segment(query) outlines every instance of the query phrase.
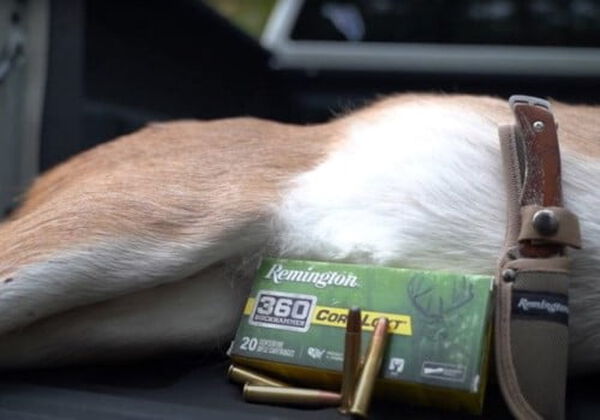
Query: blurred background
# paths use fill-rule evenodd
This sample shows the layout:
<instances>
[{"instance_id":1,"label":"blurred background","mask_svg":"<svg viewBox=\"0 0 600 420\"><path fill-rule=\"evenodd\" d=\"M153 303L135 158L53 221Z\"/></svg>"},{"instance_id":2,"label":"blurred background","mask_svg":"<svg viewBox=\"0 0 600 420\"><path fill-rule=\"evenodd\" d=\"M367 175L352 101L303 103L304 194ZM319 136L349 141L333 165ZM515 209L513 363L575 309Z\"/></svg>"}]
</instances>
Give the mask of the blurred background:
<instances>
[{"instance_id":1,"label":"blurred background","mask_svg":"<svg viewBox=\"0 0 600 420\"><path fill-rule=\"evenodd\" d=\"M506 97L517 92L571 102L600 103L600 1L591 0L195 0L0 0L0 216L8 214L36 174L87 148L136 129L151 121L184 118L208 119L244 115L301 123L324 121L382 95L410 91L478 93ZM94 371L14 377L9 389L26 382L12 418L23 418L26 405L39 415L52 400L59 411L80 398L95 407L93 412L69 408L92 418L105 418L112 406L111 418L119 418L119 405L161 417L160 410L175 410L179 419L198 412L175 407L173 401L194 405L206 398L207 404L229 404L232 390L224 387L218 396L206 380L190 380L193 389L186 388L186 377L222 381L221 367L210 364L192 375L187 367L174 369L171 364L150 375L147 367L123 375L123 370L104 375ZM596 418L598 413L592 385L571 385L570 413L579 418ZM167 408L113 399L118 394L156 400L161 395L168 401ZM507 414L497 393L491 393L492 404L486 415L501 419ZM99 390L105 397L79 393L83 388ZM286 418L288 411L270 411L273 418ZM229 418L218 413L213 411L210 418ZM264 411L255 411L257 418L263 418ZM310 414L310 419L330 417ZM433 413L431 418L447 417Z\"/></svg>"}]
</instances>

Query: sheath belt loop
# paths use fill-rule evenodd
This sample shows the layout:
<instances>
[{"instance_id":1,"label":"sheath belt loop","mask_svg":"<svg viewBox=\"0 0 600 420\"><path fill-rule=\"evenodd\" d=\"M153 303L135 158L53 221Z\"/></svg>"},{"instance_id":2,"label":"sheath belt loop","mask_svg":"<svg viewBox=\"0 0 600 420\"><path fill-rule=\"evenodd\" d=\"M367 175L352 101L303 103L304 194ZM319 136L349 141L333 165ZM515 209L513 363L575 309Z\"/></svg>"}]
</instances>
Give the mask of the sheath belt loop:
<instances>
[{"instance_id":1,"label":"sheath belt loop","mask_svg":"<svg viewBox=\"0 0 600 420\"><path fill-rule=\"evenodd\" d=\"M498 379L505 399L513 415L520 419L564 419L568 340L568 277L569 261L565 249L566 245L579 249L581 242L577 217L563 207L560 160L556 125L548 101L526 96L512 96L509 101L517 121L516 125L500 127L500 139L507 195L507 225L504 248L499 261L496 280L495 349Z\"/></svg>"},{"instance_id":2,"label":"sheath belt loop","mask_svg":"<svg viewBox=\"0 0 600 420\"><path fill-rule=\"evenodd\" d=\"M532 241L545 242L569 246L577 249L581 248L581 239L578 218L567 209L560 207L544 207L536 205L529 205L521 208L521 228L518 240L519 242Z\"/></svg>"}]
</instances>

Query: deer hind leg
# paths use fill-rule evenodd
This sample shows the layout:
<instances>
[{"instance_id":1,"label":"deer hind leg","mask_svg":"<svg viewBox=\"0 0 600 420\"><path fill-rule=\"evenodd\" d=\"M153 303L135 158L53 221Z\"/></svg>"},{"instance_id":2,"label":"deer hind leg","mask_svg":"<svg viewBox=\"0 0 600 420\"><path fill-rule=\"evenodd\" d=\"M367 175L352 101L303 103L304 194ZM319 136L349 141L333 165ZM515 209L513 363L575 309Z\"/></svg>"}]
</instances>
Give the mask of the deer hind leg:
<instances>
[{"instance_id":1,"label":"deer hind leg","mask_svg":"<svg viewBox=\"0 0 600 420\"><path fill-rule=\"evenodd\" d=\"M161 238L150 235L126 233L120 234L102 229L102 234L94 234L94 226L86 228L80 220L77 235L65 228L71 218L62 214L59 220L40 220L39 215L34 214L6 223L0 231L4 251L0 253L0 335L25 327L34 322L66 310L106 300L163 284L181 280L201 271L207 266L237 254L246 253L260 245L266 236L266 226L261 220L250 222L240 219L226 226L216 224L203 235L193 235L189 237ZM60 246L62 242L69 242L66 237L73 236L73 244ZM55 229L56 223L67 230ZM208 285L205 293L211 293Z\"/></svg>"},{"instance_id":2,"label":"deer hind leg","mask_svg":"<svg viewBox=\"0 0 600 420\"><path fill-rule=\"evenodd\" d=\"M265 227L262 222L247 223L241 220L227 227L214 225L209 234L192 236L187 238L161 238L150 235L107 233L93 235L93 226L88 229L82 228L72 245L53 249L47 235L61 236L57 243L72 232L57 232L48 220L46 227L38 227L37 232L17 219L6 226L0 232L3 236L2 242L15 241L5 254L0 254L0 334L25 326L37 320L71 308L105 300L136 291L185 278L216 262L258 246L266 236ZM36 247L36 238L31 236L39 236L40 247ZM69 217L64 217L64 223L68 225ZM34 246L33 252L28 246Z\"/></svg>"},{"instance_id":3,"label":"deer hind leg","mask_svg":"<svg viewBox=\"0 0 600 420\"><path fill-rule=\"evenodd\" d=\"M251 119L234 119L212 122L184 121L155 125L83 153L40 178L32 188L25 203L12 219L0 225L0 337L57 314L166 284L171 284L202 272L207 267L234 256L249 253L263 246L270 236L272 216L283 185L297 174L313 166L328 150L324 141L310 143L301 139L322 139L324 133L318 128L295 127ZM212 286L206 286L206 294L210 296Z\"/></svg>"},{"instance_id":4,"label":"deer hind leg","mask_svg":"<svg viewBox=\"0 0 600 420\"><path fill-rule=\"evenodd\" d=\"M184 279L200 272L208 266L236 255L245 254L262 245L268 236L269 204L266 199L253 201L230 186L226 191L212 190L193 190L200 182L190 182L180 173L166 179L155 173L145 174L143 178L124 169L111 171L107 169L67 184L54 183L46 186L47 196L33 205L30 200L14 218L0 225L0 336L61 312ZM77 177L77 165L69 163L63 168L67 175ZM165 171L170 170L165 163Z\"/></svg>"},{"instance_id":5,"label":"deer hind leg","mask_svg":"<svg viewBox=\"0 0 600 420\"><path fill-rule=\"evenodd\" d=\"M94 361L111 361L136 357L145 357L173 351L200 351L224 346L232 336L245 301L250 278L256 262L255 258L236 259L216 264L182 281L163 285L110 300L78 308L49 317L20 330L5 335L0 342L0 370L16 369Z\"/></svg>"}]
</instances>

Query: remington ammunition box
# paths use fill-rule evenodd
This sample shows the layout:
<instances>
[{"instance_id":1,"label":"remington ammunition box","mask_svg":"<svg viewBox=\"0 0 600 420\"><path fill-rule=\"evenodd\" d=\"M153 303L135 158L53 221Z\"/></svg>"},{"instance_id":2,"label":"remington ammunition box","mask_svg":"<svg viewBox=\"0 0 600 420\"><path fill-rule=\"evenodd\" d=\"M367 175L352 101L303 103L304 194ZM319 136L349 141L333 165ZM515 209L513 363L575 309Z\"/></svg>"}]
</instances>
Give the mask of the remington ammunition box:
<instances>
[{"instance_id":1,"label":"remington ammunition box","mask_svg":"<svg viewBox=\"0 0 600 420\"><path fill-rule=\"evenodd\" d=\"M230 349L230 356L238 364L253 367L290 383L339 390L343 361L345 329L348 307L362 308L362 353L364 357L374 325L380 316L389 319L389 340L377 381L375 395L408 402L476 413L481 412L487 373L487 359L490 337L493 280L491 276L469 275L361 265L278 259L264 259L259 269L235 338Z\"/></svg>"}]
</instances>

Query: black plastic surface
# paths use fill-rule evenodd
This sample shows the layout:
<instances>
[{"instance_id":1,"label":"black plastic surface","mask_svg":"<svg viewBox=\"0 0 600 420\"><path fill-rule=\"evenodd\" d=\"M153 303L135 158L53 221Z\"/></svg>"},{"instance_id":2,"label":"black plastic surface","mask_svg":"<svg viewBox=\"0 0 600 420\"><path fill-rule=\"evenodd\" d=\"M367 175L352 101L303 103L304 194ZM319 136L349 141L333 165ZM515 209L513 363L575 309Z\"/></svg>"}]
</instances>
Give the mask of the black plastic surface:
<instances>
[{"instance_id":1,"label":"black plastic surface","mask_svg":"<svg viewBox=\"0 0 600 420\"><path fill-rule=\"evenodd\" d=\"M227 361L221 357L199 358L180 357L152 361L136 365L101 367L86 367L2 374L0 381L0 419L214 419L308 419L313 420L342 418L335 409L301 409L251 404L243 402L240 386L229 382L226 378ZM504 419L510 417L496 386L492 383L488 389L483 417L470 416L460 413L449 413L429 408L413 407L400 403L376 401L371 410L371 419L450 419ZM578 378L570 381L567 402L567 419L599 419L600 403L596 395L600 380L592 378Z\"/></svg>"},{"instance_id":2,"label":"black plastic surface","mask_svg":"<svg viewBox=\"0 0 600 420\"><path fill-rule=\"evenodd\" d=\"M336 418L342 418L335 409L303 409L250 404L243 401L240 386L229 382L226 378L227 361L221 358L199 360L181 359L158 360L133 366L87 367L13 373L4 376L0 381L0 419L106 419L309 419L314 420ZM379 419L405 418L410 419L457 419L472 418L462 413L449 413L427 408L410 407L399 403L377 401L373 405L370 418ZM486 409L485 418L499 419L506 418L507 413L495 389L491 391Z\"/></svg>"}]
</instances>

